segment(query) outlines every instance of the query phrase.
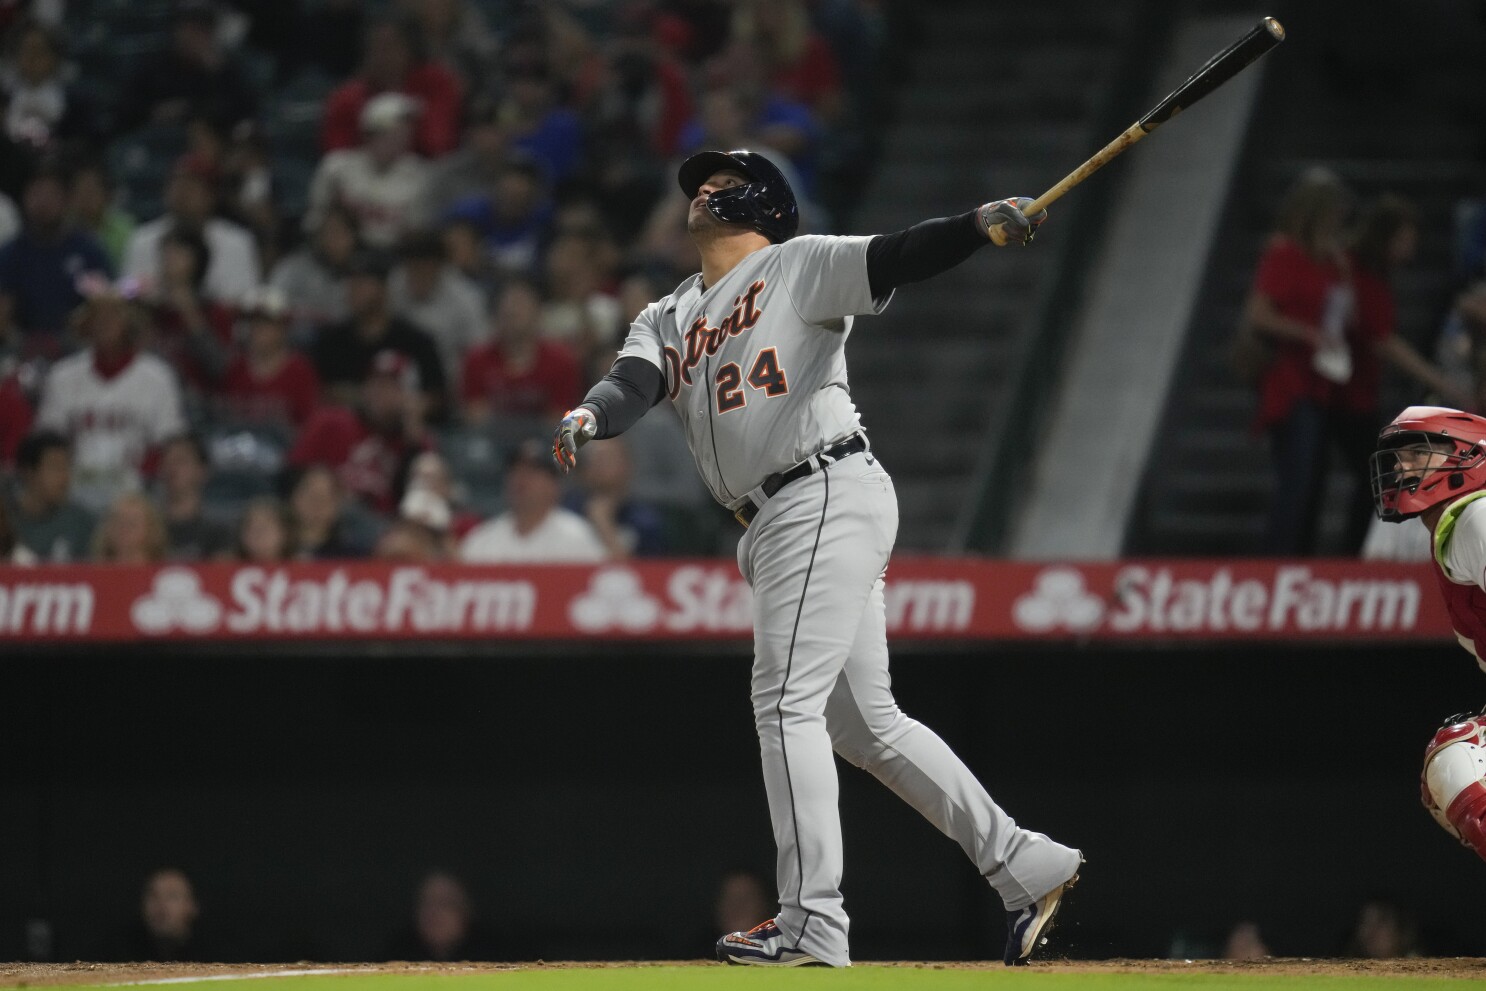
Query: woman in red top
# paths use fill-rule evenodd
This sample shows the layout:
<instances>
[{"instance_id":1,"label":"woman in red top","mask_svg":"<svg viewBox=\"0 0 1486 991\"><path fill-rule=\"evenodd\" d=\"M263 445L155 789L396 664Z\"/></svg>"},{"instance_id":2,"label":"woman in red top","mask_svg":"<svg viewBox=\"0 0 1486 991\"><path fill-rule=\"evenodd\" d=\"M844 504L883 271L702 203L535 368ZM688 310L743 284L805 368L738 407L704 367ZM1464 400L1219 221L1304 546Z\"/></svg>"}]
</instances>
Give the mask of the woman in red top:
<instances>
[{"instance_id":1,"label":"woman in red top","mask_svg":"<svg viewBox=\"0 0 1486 991\"><path fill-rule=\"evenodd\" d=\"M1342 552L1353 553L1360 547L1370 515L1366 468L1378 429L1381 362L1387 359L1452 403L1470 402L1396 334L1392 290L1387 281L1392 270L1412 257L1418 230L1412 214L1395 199L1384 200L1365 211L1348 245L1342 229L1351 198L1338 178L1326 170L1312 170L1296 181L1281 206L1278 228L1260 261L1245 313L1252 327L1274 344L1274 355L1261 376L1257 427L1269 433L1274 460L1275 484L1263 550L1277 555L1307 555L1315 552L1317 525L1331 447L1338 448L1355 485Z\"/></svg>"}]
</instances>

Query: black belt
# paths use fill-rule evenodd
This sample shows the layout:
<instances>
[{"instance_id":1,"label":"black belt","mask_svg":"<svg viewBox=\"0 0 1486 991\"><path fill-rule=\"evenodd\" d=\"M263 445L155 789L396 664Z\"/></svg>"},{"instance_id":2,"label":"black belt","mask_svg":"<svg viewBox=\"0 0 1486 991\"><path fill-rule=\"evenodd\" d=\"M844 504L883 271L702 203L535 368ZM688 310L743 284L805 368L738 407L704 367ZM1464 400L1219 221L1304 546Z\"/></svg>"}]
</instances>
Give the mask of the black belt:
<instances>
[{"instance_id":1,"label":"black belt","mask_svg":"<svg viewBox=\"0 0 1486 991\"><path fill-rule=\"evenodd\" d=\"M867 450L867 440L859 431L846 440L807 459L787 470L767 476L760 487L766 499L771 498L784 486L809 475L849 456ZM749 526L761 507L750 499L735 511L735 516L744 527Z\"/></svg>"}]
</instances>

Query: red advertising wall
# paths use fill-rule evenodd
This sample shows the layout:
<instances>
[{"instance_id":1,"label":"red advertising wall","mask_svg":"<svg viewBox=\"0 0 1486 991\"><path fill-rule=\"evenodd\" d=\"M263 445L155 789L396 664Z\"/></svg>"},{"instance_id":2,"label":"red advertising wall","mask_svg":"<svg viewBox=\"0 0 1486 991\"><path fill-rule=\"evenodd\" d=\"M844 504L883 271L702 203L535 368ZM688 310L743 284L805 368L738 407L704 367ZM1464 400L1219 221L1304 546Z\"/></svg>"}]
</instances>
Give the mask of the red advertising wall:
<instances>
[{"instance_id":1,"label":"red advertising wall","mask_svg":"<svg viewBox=\"0 0 1486 991\"><path fill-rule=\"evenodd\" d=\"M670 560L598 566L416 566L369 562L307 563L274 567L222 564L159 567L81 566L0 569L0 643L266 640L508 639L513 640L746 640L751 628L749 591L730 560ZM1450 640L1451 628L1428 566L1337 560L1130 560L1108 563L1031 564L977 559L910 557L893 561L886 586L890 635L909 639L989 641Z\"/></svg>"}]
</instances>

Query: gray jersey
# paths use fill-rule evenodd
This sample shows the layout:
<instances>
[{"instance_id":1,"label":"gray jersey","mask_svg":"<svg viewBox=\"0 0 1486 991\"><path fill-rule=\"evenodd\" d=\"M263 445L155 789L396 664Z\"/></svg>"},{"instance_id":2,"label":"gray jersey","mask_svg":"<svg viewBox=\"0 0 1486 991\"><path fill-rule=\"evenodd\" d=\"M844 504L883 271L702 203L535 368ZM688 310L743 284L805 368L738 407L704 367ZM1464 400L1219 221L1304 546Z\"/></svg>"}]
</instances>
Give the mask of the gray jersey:
<instances>
[{"instance_id":1,"label":"gray jersey","mask_svg":"<svg viewBox=\"0 0 1486 991\"><path fill-rule=\"evenodd\" d=\"M882 312L892 294L874 301L869 288L866 253L869 236L802 236L751 253L715 285L703 290L699 273L639 314L619 355L645 358L663 372L668 393L678 411L701 476L718 502L733 509L768 476L790 467L860 430L860 420L849 395L844 349L854 315Z\"/></svg>"}]
</instances>

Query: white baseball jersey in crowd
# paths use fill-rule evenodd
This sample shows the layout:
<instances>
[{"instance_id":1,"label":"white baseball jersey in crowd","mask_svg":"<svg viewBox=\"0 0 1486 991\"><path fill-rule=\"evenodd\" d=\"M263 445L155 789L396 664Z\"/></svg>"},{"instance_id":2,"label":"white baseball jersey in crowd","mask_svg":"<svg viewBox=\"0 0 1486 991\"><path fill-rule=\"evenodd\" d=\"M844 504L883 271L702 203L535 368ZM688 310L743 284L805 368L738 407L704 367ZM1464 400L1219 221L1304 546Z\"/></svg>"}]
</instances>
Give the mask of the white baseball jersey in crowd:
<instances>
[{"instance_id":1,"label":"white baseball jersey in crowd","mask_svg":"<svg viewBox=\"0 0 1486 991\"><path fill-rule=\"evenodd\" d=\"M712 287L696 275L639 315L620 353L658 366L683 423L700 473L717 501L735 510L749 501L757 511L738 546L738 567L752 589L755 641L752 698L778 855L779 929L794 945L830 965L848 965L848 921L840 891L843 864L834 752L866 769L957 842L1014 912L1058 888L1078 871L1079 852L1016 825L937 734L901 713L890 691L883 579L896 536L898 513L892 480L868 448L833 460L814 457L863 430L849 393L844 348L855 316L880 312L891 297L871 298L867 262L868 237L803 236L751 252ZM808 461L812 472L768 493L765 479Z\"/></svg>"},{"instance_id":2,"label":"white baseball jersey in crowd","mask_svg":"<svg viewBox=\"0 0 1486 991\"><path fill-rule=\"evenodd\" d=\"M102 512L120 492L142 488L140 467L149 449L186 430L179 389L172 369L151 353L138 353L122 371L108 377L97 373L91 348L59 361L50 372L43 389L36 426L62 433L73 440L73 497L92 512Z\"/></svg>"}]
</instances>

